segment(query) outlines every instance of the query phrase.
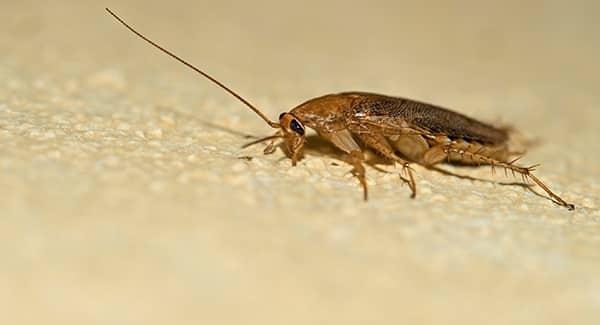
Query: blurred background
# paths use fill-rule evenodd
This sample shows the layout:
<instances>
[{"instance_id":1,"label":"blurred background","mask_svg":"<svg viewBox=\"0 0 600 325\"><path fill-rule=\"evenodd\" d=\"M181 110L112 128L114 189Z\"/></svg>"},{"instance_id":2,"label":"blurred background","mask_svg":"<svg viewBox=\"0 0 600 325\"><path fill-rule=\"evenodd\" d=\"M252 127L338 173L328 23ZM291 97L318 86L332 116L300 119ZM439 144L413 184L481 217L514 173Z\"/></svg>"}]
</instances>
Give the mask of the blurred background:
<instances>
[{"instance_id":1,"label":"blurred background","mask_svg":"<svg viewBox=\"0 0 600 325\"><path fill-rule=\"evenodd\" d=\"M0 5L0 283L0 322L13 324L136 323L331 323L383 323L596 324L600 319L600 231L598 141L600 58L600 5L594 1L257 1L54 1L3 1ZM221 90L130 34L103 10L109 7L140 31L211 74L262 108L272 118L309 98L340 91L361 90L413 98L442 105L492 123L515 126L526 137L540 143L524 159L525 163L543 163L537 175L579 208L572 214L521 188L448 177L416 166L419 196L411 201L395 175L368 169L372 201L363 203L358 185L330 147L310 147L304 160L294 169L282 152L263 157L261 145L242 150L249 137L270 134L262 121ZM492 177L488 169L447 168L479 178L511 182L502 176Z\"/></svg>"}]
</instances>

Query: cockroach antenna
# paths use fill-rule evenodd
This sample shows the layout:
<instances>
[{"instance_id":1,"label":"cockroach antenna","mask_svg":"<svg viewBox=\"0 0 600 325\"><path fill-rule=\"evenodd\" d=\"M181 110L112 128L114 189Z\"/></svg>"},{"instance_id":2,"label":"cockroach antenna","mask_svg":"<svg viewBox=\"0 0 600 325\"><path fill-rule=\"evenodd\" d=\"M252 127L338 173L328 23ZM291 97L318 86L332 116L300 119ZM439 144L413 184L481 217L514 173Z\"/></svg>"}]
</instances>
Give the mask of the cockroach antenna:
<instances>
[{"instance_id":1,"label":"cockroach antenna","mask_svg":"<svg viewBox=\"0 0 600 325\"><path fill-rule=\"evenodd\" d=\"M123 25L129 30L136 35L161 51L198 73L211 81L223 89L243 103L263 119L267 124L273 128L280 128L280 124L272 121L255 106L231 89L211 76L163 47L148 38L136 30L108 8L105 8L107 12Z\"/></svg>"}]
</instances>

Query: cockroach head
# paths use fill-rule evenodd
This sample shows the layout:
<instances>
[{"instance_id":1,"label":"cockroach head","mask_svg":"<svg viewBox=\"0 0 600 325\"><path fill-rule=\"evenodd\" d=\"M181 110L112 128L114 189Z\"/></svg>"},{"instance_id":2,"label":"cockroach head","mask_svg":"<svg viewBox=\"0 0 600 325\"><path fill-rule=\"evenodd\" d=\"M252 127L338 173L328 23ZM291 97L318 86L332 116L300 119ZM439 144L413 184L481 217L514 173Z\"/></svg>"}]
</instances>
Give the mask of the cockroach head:
<instances>
[{"instance_id":1,"label":"cockroach head","mask_svg":"<svg viewBox=\"0 0 600 325\"><path fill-rule=\"evenodd\" d=\"M292 159L292 164L295 165L300 156L301 150L305 142L305 128L302 122L296 117L293 114L284 112L279 117L279 125L283 134L285 140L286 146Z\"/></svg>"}]
</instances>

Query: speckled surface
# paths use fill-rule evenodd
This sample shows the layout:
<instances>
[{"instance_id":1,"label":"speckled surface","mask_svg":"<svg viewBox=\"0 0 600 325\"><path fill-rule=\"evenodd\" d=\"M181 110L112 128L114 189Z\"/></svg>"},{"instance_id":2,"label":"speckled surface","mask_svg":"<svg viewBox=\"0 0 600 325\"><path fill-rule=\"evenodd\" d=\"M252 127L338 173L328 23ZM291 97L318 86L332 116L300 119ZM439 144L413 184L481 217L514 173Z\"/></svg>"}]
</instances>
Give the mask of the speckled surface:
<instances>
[{"instance_id":1,"label":"speckled surface","mask_svg":"<svg viewBox=\"0 0 600 325\"><path fill-rule=\"evenodd\" d=\"M490 6L473 1L451 6L443 2L374 2L367 4L258 1L251 5L219 2L60 2L47 5L31 2L0 4L0 258L0 322L4 324L265 324L432 323L493 324L597 324L600 320L600 163L597 123L600 117L598 21L593 13L600 8L590 3L510 2ZM371 200L363 203L359 186L332 148L312 136L304 159L294 169L281 151L264 157L261 146L240 148L253 137L272 132L257 117L220 90L130 35L106 15L102 6L110 6L136 27L227 83L274 117L310 97L345 90L363 90L410 97L447 106L486 121L509 124L539 143L522 161L543 164L537 175L578 208L571 213L520 187L499 184L515 180L500 173L492 177L489 168L444 167L449 171L489 181L459 179L415 166L419 195L413 200L394 174L367 169ZM392 166L381 166L391 172L400 171Z\"/></svg>"}]
</instances>

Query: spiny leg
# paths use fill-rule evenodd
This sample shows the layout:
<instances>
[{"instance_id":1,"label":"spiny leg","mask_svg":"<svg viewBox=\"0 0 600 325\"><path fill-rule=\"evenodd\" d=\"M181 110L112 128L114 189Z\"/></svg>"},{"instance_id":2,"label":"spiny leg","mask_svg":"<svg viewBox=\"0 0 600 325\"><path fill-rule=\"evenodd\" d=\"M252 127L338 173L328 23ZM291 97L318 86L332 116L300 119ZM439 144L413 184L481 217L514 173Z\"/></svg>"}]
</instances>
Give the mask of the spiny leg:
<instances>
[{"instance_id":1,"label":"spiny leg","mask_svg":"<svg viewBox=\"0 0 600 325\"><path fill-rule=\"evenodd\" d=\"M443 150L446 155L455 154L461 155L461 157L469 157L475 163L482 163L490 165L493 172L496 167L504 168L505 172L508 171L522 175L524 180L529 179L533 180L541 188L548 194L553 202L570 210L574 210L575 206L567 202L550 190L548 186L544 184L541 180L532 174L532 173L538 165L535 165L527 167L518 166L514 164L518 159L518 158L508 162L495 159L478 152L471 152L464 150L464 148L458 148L453 144L443 145Z\"/></svg>"},{"instance_id":2,"label":"spiny leg","mask_svg":"<svg viewBox=\"0 0 600 325\"><path fill-rule=\"evenodd\" d=\"M366 145L390 160L402 164L402 173L405 173L408 177L408 179L400 175L401 180L408 184L411 191L411 198L416 198L416 183L413 176L411 167L408 162L397 156L384 135L375 130L369 130L365 132L356 133L356 136Z\"/></svg>"}]
</instances>

